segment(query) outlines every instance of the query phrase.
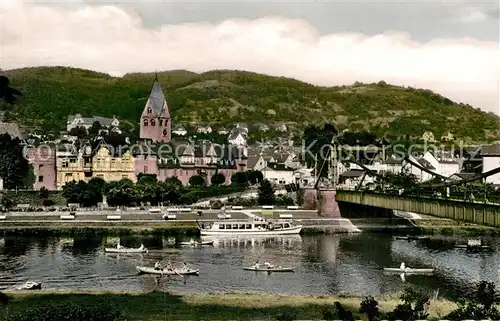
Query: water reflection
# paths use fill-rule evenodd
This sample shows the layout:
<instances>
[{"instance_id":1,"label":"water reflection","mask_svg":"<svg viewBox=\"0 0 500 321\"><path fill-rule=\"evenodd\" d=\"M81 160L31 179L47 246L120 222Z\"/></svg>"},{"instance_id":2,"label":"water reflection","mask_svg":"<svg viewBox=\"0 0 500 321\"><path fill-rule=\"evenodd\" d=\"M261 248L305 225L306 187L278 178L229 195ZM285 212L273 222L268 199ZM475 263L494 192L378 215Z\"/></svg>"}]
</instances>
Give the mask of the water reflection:
<instances>
[{"instance_id":1,"label":"water reflection","mask_svg":"<svg viewBox=\"0 0 500 321\"><path fill-rule=\"evenodd\" d=\"M118 238L99 235L79 235L74 238L47 238L41 239L6 236L0 250L0 267L3 272L0 278L0 287L5 288L28 280L43 281L48 288L62 289L149 290L168 288L187 292L206 291L264 291L276 293L323 295L345 293L363 295L380 295L401 290L408 284L428 290L440 290L446 297L470 292L478 280L499 281L500 254L496 253L470 253L453 247L457 239L444 239L414 242L395 240L389 237L366 234L354 235L290 236L268 237L214 237L214 246L192 247L180 247L175 244L183 240L158 236L129 235ZM136 265L153 266L158 260L164 264L170 262L179 267L185 261L190 267L200 269L200 275L187 278L174 277L157 281L153 275L137 275ZM430 276L414 275L384 275L383 267L397 267L402 260L412 267L435 267L435 274ZM257 273L242 270L246 266L253 265L257 260L294 268L296 273ZM137 247L143 244L151 251L147 254L105 254L103 248L107 246L116 246L117 242L128 247ZM499 244L494 238L491 242Z\"/></svg>"}]
</instances>

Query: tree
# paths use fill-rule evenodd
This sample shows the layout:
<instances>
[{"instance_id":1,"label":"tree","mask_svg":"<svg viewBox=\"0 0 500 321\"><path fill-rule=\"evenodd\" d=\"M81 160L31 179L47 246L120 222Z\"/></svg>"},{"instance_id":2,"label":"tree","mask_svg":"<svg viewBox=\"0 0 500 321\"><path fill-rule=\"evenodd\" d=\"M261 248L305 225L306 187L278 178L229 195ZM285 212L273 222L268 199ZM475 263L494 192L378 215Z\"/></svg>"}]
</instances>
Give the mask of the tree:
<instances>
[{"instance_id":1,"label":"tree","mask_svg":"<svg viewBox=\"0 0 500 321\"><path fill-rule=\"evenodd\" d=\"M97 136L102 128L101 124L97 121L96 121L92 124L91 128L88 131L89 135L96 136Z\"/></svg>"},{"instance_id":2,"label":"tree","mask_svg":"<svg viewBox=\"0 0 500 321\"><path fill-rule=\"evenodd\" d=\"M235 185L241 185L239 186L247 185L248 183L248 177L246 172L235 172L231 177L231 182Z\"/></svg>"},{"instance_id":3,"label":"tree","mask_svg":"<svg viewBox=\"0 0 500 321\"><path fill-rule=\"evenodd\" d=\"M4 180L4 189L27 188L32 188L32 186L27 186L30 180L26 180L30 176L29 174L30 166L24 154L21 142L18 138L13 138L8 134L0 134L0 177Z\"/></svg>"},{"instance_id":4,"label":"tree","mask_svg":"<svg viewBox=\"0 0 500 321\"><path fill-rule=\"evenodd\" d=\"M269 181L265 179L261 181L258 191L258 203L261 205L273 205L275 202L275 192L273 187Z\"/></svg>"},{"instance_id":5,"label":"tree","mask_svg":"<svg viewBox=\"0 0 500 321\"><path fill-rule=\"evenodd\" d=\"M141 184L152 184L157 183L157 175L155 174L151 174L139 173L137 176L138 182Z\"/></svg>"},{"instance_id":6,"label":"tree","mask_svg":"<svg viewBox=\"0 0 500 321\"><path fill-rule=\"evenodd\" d=\"M88 134L86 129L87 128L78 126L79 127L72 128L69 133L70 135L78 137L80 139L86 138Z\"/></svg>"},{"instance_id":7,"label":"tree","mask_svg":"<svg viewBox=\"0 0 500 321\"><path fill-rule=\"evenodd\" d=\"M213 175L211 179L211 184L215 186L221 185L225 183L226 179L224 175L220 173L216 173L218 174Z\"/></svg>"},{"instance_id":8,"label":"tree","mask_svg":"<svg viewBox=\"0 0 500 321\"><path fill-rule=\"evenodd\" d=\"M0 75L0 100L1 100L9 104L14 104L17 100L19 98L15 97L23 94L19 91L9 86L9 81L8 77L2 75L1 77Z\"/></svg>"},{"instance_id":9,"label":"tree","mask_svg":"<svg viewBox=\"0 0 500 321\"><path fill-rule=\"evenodd\" d=\"M4 209L9 210L16 205L16 202L14 198L9 194L4 194L2 195L1 196L1 204Z\"/></svg>"},{"instance_id":10,"label":"tree","mask_svg":"<svg viewBox=\"0 0 500 321\"><path fill-rule=\"evenodd\" d=\"M189 184L192 186L199 187L204 186L206 183L206 181L204 177L200 175L192 175L189 180Z\"/></svg>"},{"instance_id":11,"label":"tree","mask_svg":"<svg viewBox=\"0 0 500 321\"><path fill-rule=\"evenodd\" d=\"M249 170L251 171L247 171L247 173L248 181L253 185L258 183L262 181L263 179L263 175L261 171Z\"/></svg>"}]
</instances>

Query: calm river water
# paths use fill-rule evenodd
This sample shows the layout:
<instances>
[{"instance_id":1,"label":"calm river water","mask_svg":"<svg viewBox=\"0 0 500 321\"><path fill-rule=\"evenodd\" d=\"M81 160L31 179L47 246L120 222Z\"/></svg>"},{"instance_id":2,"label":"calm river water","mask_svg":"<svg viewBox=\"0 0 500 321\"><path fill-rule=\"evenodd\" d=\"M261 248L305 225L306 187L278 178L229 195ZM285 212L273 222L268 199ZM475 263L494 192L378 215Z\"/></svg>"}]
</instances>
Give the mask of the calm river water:
<instances>
[{"instance_id":1,"label":"calm river water","mask_svg":"<svg viewBox=\"0 0 500 321\"><path fill-rule=\"evenodd\" d=\"M428 290L439 290L441 295L452 297L470 292L480 280L492 281L498 284L500 279L500 253L470 253L453 247L454 242L464 241L450 238L413 242L394 240L390 237L364 233L355 235L333 235L227 239L217 237L214 246L198 248L172 246L168 238L141 236L114 237L98 236L80 236L76 238L40 238L6 237L0 240L0 286L3 290L30 280L44 282L44 287L50 289L106 290L151 290L160 288L191 292L262 291L276 293L310 295L337 295L341 293L361 295L379 295L398 291L409 285ZM135 265L153 265L158 260L170 261L179 266L185 261L192 267L200 269L200 276L165 278L156 284L154 275L137 275ZM387 275L382 271L384 267L398 267L401 261L412 267L435 267L435 273L431 276L407 276L403 282L401 275ZM245 271L241 267L252 265L256 260L294 267L296 273L278 273L270 274ZM151 251L147 254L125 255L104 254L103 248L106 244L113 245L119 240L123 246L136 247L142 243ZM500 239L490 239L491 244L500 244Z\"/></svg>"}]
</instances>

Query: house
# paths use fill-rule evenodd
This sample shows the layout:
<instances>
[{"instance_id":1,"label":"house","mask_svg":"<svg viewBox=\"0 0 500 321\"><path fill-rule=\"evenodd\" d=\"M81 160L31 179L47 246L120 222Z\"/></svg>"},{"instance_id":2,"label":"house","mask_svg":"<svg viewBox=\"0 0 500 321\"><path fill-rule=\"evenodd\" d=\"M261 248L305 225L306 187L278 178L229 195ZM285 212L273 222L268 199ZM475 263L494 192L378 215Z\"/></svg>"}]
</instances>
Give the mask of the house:
<instances>
[{"instance_id":1,"label":"house","mask_svg":"<svg viewBox=\"0 0 500 321\"><path fill-rule=\"evenodd\" d=\"M111 118L102 117L98 116L88 117L82 117L81 114L79 114L68 116L67 123L67 131L69 132L73 129L79 127L83 127L88 130L92 127L95 122L97 122L104 128L118 127L120 123L118 119L114 116Z\"/></svg>"},{"instance_id":2,"label":"house","mask_svg":"<svg viewBox=\"0 0 500 321\"><path fill-rule=\"evenodd\" d=\"M35 177L35 182L33 188L36 190L40 190L42 188L49 190L56 190L57 186L56 157L56 149L48 146L41 146L37 147L31 146L26 149L28 161L33 167L33 173Z\"/></svg>"},{"instance_id":3,"label":"house","mask_svg":"<svg viewBox=\"0 0 500 321\"><path fill-rule=\"evenodd\" d=\"M199 126L196 131L198 132L196 133L201 133L208 134L212 133L212 129L211 126L207 125L208 126Z\"/></svg>"},{"instance_id":4,"label":"house","mask_svg":"<svg viewBox=\"0 0 500 321\"><path fill-rule=\"evenodd\" d=\"M299 185L299 187L303 187L312 186L315 184L314 169L306 168L299 168L301 169L296 169L294 172L295 183Z\"/></svg>"},{"instance_id":5,"label":"house","mask_svg":"<svg viewBox=\"0 0 500 321\"><path fill-rule=\"evenodd\" d=\"M422 157L415 157L411 155L408 158L411 162L409 162L405 160L403 162L403 171L415 175L420 182L424 182L430 180L434 177L430 172L436 173L436 168L428 161ZM411 164L412 162L418 165L418 167Z\"/></svg>"},{"instance_id":6,"label":"house","mask_svg":"<svg viewBox=\"0 0 500 321\"><path fill-rule=\"evenodd\" d=\"M394 156L389 157L384 163L386 164L386 171L395 174L401 173L402 169L403 158L399 157L397 157L393 155Z\"/></svg>"},{"instance_id":7,"label":"house","mask_svg":"<svg viewBox=\"0 0 500 321\"><path fill-rule=\"evenodd\" d=\"M428 150L422 157L424 159L429 163L436 169L433 172L445 177L448 177L460 171L460 166L457 160L453 159L455 158L450 155L446 155L445 153L436 153L436 156Z\"/></svg>"},{"instance_id":8,"label":"house","mask_svg":"<svg viewBox=\"0 0 500 321\"><path fill-rule=\"evenodd\" d=\"M92 177L101 178L106 181L118 181L122 179L128 179L134 181L136 181L134 158L133 158L129 150L120 151L122 150L117 150L112 146L108 145L104 140L101 140L91 153L92 159Z\"/></svg>"},{"instance_id":9,"label":"house","mask_svg":"<svg viewBox=\"0 0 500 321\"><path fill-rule=\"evenodd\" d=\"M79 157L79 154L75 146L70 144L64 144L57 146L56 151L56 188L61 189L67 183L73 181L77 181L89 179L91 178L91 175L86 175L86 172L84 172L84 163L83 158Z\"/></svg>"},{"instance_id":10,"label":"house","mask_svg":"<svg viewBox=\"0 0 500 321\"><path fill-rule=\"evenodd\" d=\"M151 90L151 91L141 116L140 125L140 139L144 141L159 142L171 142L171 130L172 122L167 102L160 84L159 85L157 74Z\"/></svg>"},{"instance_id":11,"label":"house","mask_svg":"<svg viewBox=\"0 0 500 321\"><path fill-rule=\"evenodd\" d=\"M431 132L424 132L424 133L421 138L423 141L434 142L436 141L433 133Z\"/></svg>"},{"instance_id":12,"label":"house","mask_svg":"<svg viewBox=\"0 0 500 321\"><path fill-rule=\"evenodd\" d=\"M500 167L500 144L494 144L496 145L482 146L480 154L482 158L482 172L483 174L498 168ZM490 183L496 185L500 185L500 173L491 175L485 178L485 183Z\"/></svg>"},{"instance_id":13,"label":"house","mask_svg":"<svg viewBox=\"0 0 500 321\"><path fill-rule=\"evenodd\" d=\"M247 135L249 131L248 125L246 124L241 123L237 123L234 129L233 127L233 131L234 130L236 129L241 132L245 132Z\"/></svg>"},{"instance_id":14,"label":"house","mask_svg":"<svg viewBox=\"0 0 500 321\"><path fill-rule=\"evenodd\" d=\"M295 177L294 173L295 169L287 167L285 165L274 163L268 163L268 165L260 171L263 173L263 178L269 180L272 184L283 185L295 183Z\"/></svg>"},{"instance_id":15,"label":"house","mask_svg":"<svg viewBox=\"0 0 500 321\"><path fill-rule=\"evenodd\" d=\"M448 132L444 133L441 137L441 141L448 142L450 142L454 140L454 135L452 133Z\"/></svg>"},{"instance_id":16,"label":"house","mask_svg":"<svg viewBox=\"0 0 500 321\"><path fill-rule=\"evenodd\" d=\"M349 170L342 172L339 176L339 184L341 184L344 186L353 188L359 185L364 174L364 170L354 169L353 170ZM363 185L364 184L368 183L365 181L363 181Z\"/></svg>"},{"instance_id":17,"label":"house","mask_svg":"<svg viewBox=\"0 0 500 321\"><path fill-rule=\"evenodd\" d=\"M237 146L246 146L247 144L247 133L244 129L240 128L234 128L230 133L228 139L228 143Z\"/></svg>"},{"instance_id":18,"label":"house","mask_svg":"<svg viewBox=\"0 0 500 321\"><path fill-rule=\"evenodd\" d=\"M267 163L261 155L257 155L259 156L248 156L247 161L247 170L252 170L259 171L266 167L267 165Z\"/></svg>"},{"instance_id":19,"label":"house","mask_svg":"<svg viewBox=\"0 0 500 321\"><path fill-rule=\"evenodd\" d=\"M173 131L171 132L174 134L180 136L185 136L187 134L187 130L182 126L181 125L177 125Z\"/></svg>"}]
</instances>

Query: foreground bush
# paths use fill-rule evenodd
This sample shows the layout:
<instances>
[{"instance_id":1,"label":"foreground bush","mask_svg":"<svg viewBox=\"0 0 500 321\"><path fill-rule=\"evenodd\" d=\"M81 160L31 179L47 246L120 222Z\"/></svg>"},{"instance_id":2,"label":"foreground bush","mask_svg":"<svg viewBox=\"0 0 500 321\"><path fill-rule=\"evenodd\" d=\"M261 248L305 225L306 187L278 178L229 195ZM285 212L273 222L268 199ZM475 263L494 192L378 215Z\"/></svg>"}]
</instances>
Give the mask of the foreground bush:
<instances>
[{"instance_id":1,"label":"foreground bush","mask_svg":"<svg viewBox=\"0 0 500 321\"><path fill-rule=\"evenodd\" d=\"M125 313L113 307L106 304L90 305L80 305L70 302L65 303L61 303L44 306L32 306L26 309L7 314L1 321L86 321L126 321Z\"/></svg>"}]
</instances>

